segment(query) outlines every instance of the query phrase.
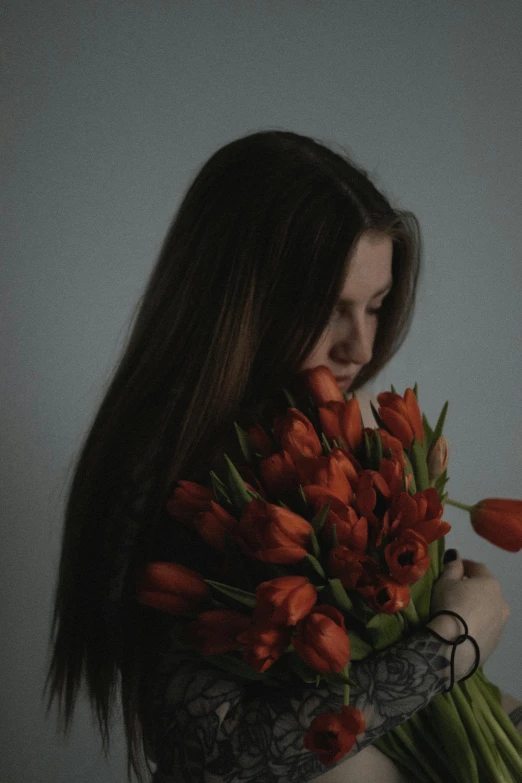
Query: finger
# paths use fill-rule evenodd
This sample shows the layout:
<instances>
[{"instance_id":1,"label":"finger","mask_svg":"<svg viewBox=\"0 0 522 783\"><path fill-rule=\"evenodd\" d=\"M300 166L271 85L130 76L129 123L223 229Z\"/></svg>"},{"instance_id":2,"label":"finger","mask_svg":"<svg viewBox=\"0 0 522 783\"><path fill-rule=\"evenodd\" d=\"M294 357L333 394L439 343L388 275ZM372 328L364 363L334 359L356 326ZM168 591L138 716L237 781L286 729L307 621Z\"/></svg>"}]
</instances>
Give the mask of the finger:
<instances>
[{"instance_id":1,"label":"finger","mask_svg":"<svg viewBox=\"0 0 522 783\"><path fill-rule=\"evenodd\" d=\"M462 559L456 550L448 550L446 555L450 557L453 555L453 559L447 560L440 578L443 579L449 579L458 580L462 578L464 573L463 563Z\"/></svg>"},{"instance_id":2,"label":"finger","mask_svg":"<svg viewBox=\"0 0 522 783\"><path fill-rule=\"evenodd\" d=\"M461 562L463 562L463 566L464 574L468 577L479 577L486 578L484 577L494 578L491 572L485 564L466 559Z\"/></svg>"}]
</instances>

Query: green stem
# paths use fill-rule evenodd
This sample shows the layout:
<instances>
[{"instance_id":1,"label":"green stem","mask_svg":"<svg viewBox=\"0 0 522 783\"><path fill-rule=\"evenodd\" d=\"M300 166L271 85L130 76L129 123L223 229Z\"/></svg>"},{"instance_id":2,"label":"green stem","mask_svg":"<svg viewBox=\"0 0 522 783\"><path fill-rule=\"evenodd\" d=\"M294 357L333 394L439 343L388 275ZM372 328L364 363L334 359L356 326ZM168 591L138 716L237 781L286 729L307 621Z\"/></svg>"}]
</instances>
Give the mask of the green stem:
<instances>
[{"instance_id":1,"label":"green stem","mask_svg":"<svg viewBox=\"0 0 522 783\"><path fill-rule=\"evenodd\" d=\"M446 498L445 503L461 509L469 512L470 514L472 510L473 510L474 506L470 506L454 500L450 499L451 498Z\"/></svg>"},{"instance_id":2,"label":"green stem","mask_svg":"<svg viewBox=\"0 0 522 783\"><path fill-rule=\"evenodd\" d=\"M470 683L466 682L468 691L477 707L481 712L488 727L495 737L496 740L495 745L500 754L502 754L503 759L518 777L518 779L522 779L522 759L519 753L515 749L508 736L497 717L493 713L483 691L484 686L479 684L477 681Z\"/></svg>"},{"instance_id":3,"label":"green stem","mask_svg":"<svg viewBox=\"0 0 522 783\"><path fill-rule=\"evenodd\" d=\"M349 706L350 687L348 683L345 682L343 690L343 702L344 706ZM343 669L343 673L347 679L349 676L349 668L347 663Z\"/></svg>"},{"instance_id":4,"label":"green stem","mask_svg":"<svg viewBox=\"0 0 522 783\"><path fill-rule=\"evenodd\" d=\"M480 684L480 690L488 705L493 715L497 720L522 759L522 738L506 713L502 706L500 701L495 697L491 691L491 684L480 667L477 672L477 684ZM469 683L467 680L464 686Z\"/></svg>"},{"instance_id":5,"label":"green stem","mask_svg":"<svg viewBox=\"0 0 522 783\"><path fill-rule=\"evenodd\" d=\"M496 780L495 775L497 768L493 754L487 744L486 739L473 710L469 702L460 685L457 683L450 693L444 695L453 701L459 712L463 723L467 730L471 740L475 747L475 752L488 770L492 780Z\"/></svg>"}]
</instances>

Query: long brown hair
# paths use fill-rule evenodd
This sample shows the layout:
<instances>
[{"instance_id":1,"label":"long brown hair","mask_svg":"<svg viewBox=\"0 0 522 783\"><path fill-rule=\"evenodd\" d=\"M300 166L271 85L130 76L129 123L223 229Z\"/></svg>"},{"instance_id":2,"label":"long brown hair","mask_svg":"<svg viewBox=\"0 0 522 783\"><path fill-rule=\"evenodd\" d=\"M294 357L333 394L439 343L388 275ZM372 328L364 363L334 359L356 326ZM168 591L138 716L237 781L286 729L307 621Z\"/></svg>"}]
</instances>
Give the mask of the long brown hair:
<instances>
[{"instance_id":1,"label":"long brown hair","mask_svg":"<svg viewBox=\"0 0 522 783\"><path fill-rule=\"evenodd\" d=\"M372 360L358 376L356 388L369 380L387 363L403 341L411 319L420 262L420 234L415 216L393 208L360 167L310 137L277 130L250 134L220 148L201 169L186 194L168 232L139 307L126 348L78 455L68 495L52 632L52 656L47 681L49 707L56 699L68 730L80 686L85 683L100 728L104 749L108 748L110 720L115 697L120 693L128 745L129 778L133 769L140 779L142 752L140 722L143 674L153 654L154 636L136 608L133 587L135 569L150 557L159 519L175 480L199 475L207 457L231 425L238 410L259 401L291 381L324 330L341 289L350 252L363 232L376 231L393 239L393 287L382 308ZM141 514L130 514L137 487L144 489Z\"/></svg>"}]
</instances>

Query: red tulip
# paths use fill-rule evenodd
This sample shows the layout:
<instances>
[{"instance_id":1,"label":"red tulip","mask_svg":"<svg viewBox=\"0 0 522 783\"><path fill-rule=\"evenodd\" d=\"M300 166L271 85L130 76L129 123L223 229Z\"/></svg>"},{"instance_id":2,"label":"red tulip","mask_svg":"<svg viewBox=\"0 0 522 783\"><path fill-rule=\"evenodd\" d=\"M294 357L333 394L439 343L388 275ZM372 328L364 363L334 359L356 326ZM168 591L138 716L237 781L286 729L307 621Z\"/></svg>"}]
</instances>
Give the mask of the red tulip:
<instances>
[{"instance_id":1,"label":"red tulip","mask_svg":"<svg viewBox=\"0 0 522 783\"><path fill-rule=\"evenodd\" d=\"M250 557L267 562L286 564L298 562L306 556L310 533L313 529L309 522L297 514L283 507L271 504L261 500L254 500L245 506L240 520L235 530L235 535L239 544L245 553Z\"/></svg>"},{"instance_id":2,"label":"red tulip","mask_svg":"<svg viewBox=\"0 0 522 783\"><path fill-rule=\"evenodd\" d=\"M412 497L405 492L394 498L389 511L393 520L389 530L399 536L405 529L411 529L425 538L429 544L447 534L452 529L450 524L441 519L443 510L437 491L433 486L416 494Z\"/></svg>"},{"instance_id":3,"label":"red tulip","mask_svg":"<svg viewBox=\"0 0 522 783\"><path fill-rule=\"evenodd\" d=\"M339 544L330 550L328 561L328 575L339 578L341 582L346 589L351 589L355 588L361 577L363 572L363 566L357 553L353 551L343 544Z\"/></svg>"},{"instance_id":4,"label":"red tulip","mask_svg":"<svg viewBox=\"0 0 522 783\"><path fill-rule=\"evenodd\" d=\"M421 414L416 397L412 389L407 388L403 397L393 392L384 392L377 395L379 406L378 413L385 425L390 431L401 443L404 448L410 448L415 437L421 444L424 439L424 433Z\"/></svg>"},{"instance_id":5,"label":"red tulip","mask_svg":"<svg viewBox=\"0 0 522 783\"><path fill-rule=\"evenodd\" d=\"M355 451L360 447L363 436L363 429L360 408L357 398L351 398L347 401L339 402L329 402L318 408L321 425L322 430L329 441L340 439L348 449Z\"/></svg>"},{"instance_id":6,"label":"red tulip","mask_svg":"<svg viewBox=\"0 0 522 783\"><path fill-rule=\"evenodd\" d=\"M302 371L300 374L316 406L320 406L326 403L333 401L344 403L344 396L332 372L326 366L322 365L309 370Z\"/></svg>"},{"instance_id":7,"label":"red tulip","mask_svg":"<svg viewBox=\"0 0 522 783\"><path fill-rule=\"evenodd\" d=\"M358 588L359 593L376 612L387 614L394 614L406 607L410 602L411 597L410 593L410 589L408 585L401 585L394 580L380 575L373 584Z\"/></svg>"},{"instance_id":8,"label":"red tulip","mask_svg":"<svg viewBox=\"0 0 522 783\"><path fill-rule=\"evenodd\" d=\"M194 571L179 564L168 562L155 562L147 565L141 572L138 578L137 591L137 600L141 603L176 615L198 610L203 603L210 597L209 589L204 579Z\"/></svg>"},{"instance_id":9,"label":"red tulip","mask_svg":"<svg viewBox=\"0 0 522 783\"><path fill-rule=\"evenodd\" d=\"M229 652L237 649L242 645L237 637L241 634L250 626L252 621L250 616L236 611L225 609L216 609L201 612L198 619L188 625L186 633L186 641L204 655L215 655Z\"/></svg>"},{"instance_id":10,"label":"red tulip","mask_svg":"<svg viewBox=\"0 0 522 783\"><path fill-rule=\"evenodd\" d=\"M254 453L258 453L265 458L272 454L273 450L271 439L264 429L258 423L248 429L248 437L253 447Z\"/></svg>"},{"instance_id":11,"label":"red tulip","mask_svg":"<svg viewBox=\"0 0 522 783\"><path fill-rule=\"evenodd\" d=\"M260 463L259 468L264 483L269 493L276 498L283 497L287 494L299 489L299 476L294 463L288 452L284 449L269 456Z\"/></svg>"},{"instance_id":12,"label":"red tulip","mask_svg":"<svg viewBox=\"0 0 522 783\"><path fill-rule=\"evenodd\" d=\"M360 407L357 398L353 397L346 402L341 415L341 429L342 437L352 452L358 450L362 442L363 436L363 428Z\"/></svg>"},{"instance_id":13,"label":"red tulip","mask_svg":"<svg viewBox=\"0 0 522 783\"><path fill-rule=\"evenodd\" d=\"M397 460L403 469L406 465L406 463L403 446L400 440L392 435L384 429L379 428L378 431L380 435L383 449L383 452L391 451L392 455L392 459Z\"/></svg>"},{"instance_id":14,"label":"red tulip","mask_svg":"<svg viewBox=\"0 0 522 783\"><path fill-rule=\"evenodd\" d=\"M226 533L232 534L237 522L235 518L221 506L215 502L211 501L211 510L202 512L195 516L193 523L200 536L212 546L220 551L224 550Z\"/></svg>"},{"instance_id":15,"label":"red tulip","mask_svg":"<svg viewBox=\"0 0 522 783\"><path fill-rule=\"evenodd\" d=\"M167 503L167 511L174 517L185 524L189 524L197 513L211 509L210 503L215 498L211 490L194 482L190 481L180 480L177 485L172 496Z\"/></svg>"},{"instance_id":16,"label":"red tulip","mask_svg":"<svg viewBox=\"0 0 522 783\"><path fill-rule=\"evenodd\" d=\"M403 469L398 461L394 459L382 458L379 468L379 472L386 482L392 495L397 495L403 491L403 486L404 474Z\"/></svg>"},{"instance_id":17,"label":"red tulip","mask_svg":"<svg viewBox=\"0 0 522 783\"><path fill-rule=\"evenodd\" d=\"M386 561L389 568L391 577L400 584L411 584L417 582L426 572L430 565L430 558L428 554L428 544L425 538L412 529L405 529L399 538L386 546L384 552Z\"/></svg>"},{"instance_id":18,"label":"red tulip","mask_svg":"<svg viewBox=\"0 0 522 783\"><path fill-rule=\"evenodd\" d=\"M313 458L301 458L296 461L296 468L298 472L301 485L305 486L309 485L322 486L337 497L344 503L348 503L353 498L353 491L347 478L340 465L338 460L329 455L327 456L320 456Z\"/></svg>"},{"instance_id":19,"label":"red tulip","mask_svg":"<svg viewBox=\"0 0 522 783\"><path fill-rule=\"evenodd\" d=\"M346 632L343 615L334 607L326 604L316 606L308 616L297 623L295 634L292 638L293 646L301 658L312 668L316 671L323 674L341 671L348 662L351 650L349 638Z\"/></svg>"},{"instance_id":20,"label":"red tulip","mask_svg":"<svg viewBox=\"0 0 522 783\"><path fill-rule=\"evenodd\" d=\"M522 548L522 500L494 498L483 499L473 507L470 512L472 526L479 535L497 546L507 551L516 552Z\"/></svg>"},{"instance_id":21,"label":"red tulip","mask_svg":"<svg viewBox=\"0 0 522 783\"><path fill-rule=\"evenodd\" d=\"M290 628L264 625L262 626L254 626L243 632L237 639L245 646L242 653L244 660L252 666L257 673L262 673L268 669L287 649L291 641L291 635Z\"/></svg>"},{"instance_id":22,"label":"red tulip","mask_svg":"<svg viewBox=\"0 0 522 783\"><path fill-rule=\"evenodd\" d=\"M379 518L374 512L379 498L389 502L391 495L390 490L385 480L379 472L372 470L364 470L359 475L358 483L355 494L357 508L360 514L368 519L371 524L375 525L379 523Z\"/></svg>"},{"instance_id":23,"label":"red tulip","mask_svg":"<svg viewBox=\"0 0 522 783\"><path fill-rule=\"evenodd\" d=\"M334 764L350 751L355 743L356 736L366 730L366 722L362 712L350 706L343 706L339 713L329 711L314 718L304 738L304 745L306 749L317 754L322 765L330 765Z\"/></svg>"},{"instance_id":24,"label":"red tulip","mask_svg":"<svg viewBox=\"0 0 522 783\"><path fill-rule=\"evenodd\" d=\"M330 508L325 523L323 530L323 535L326 536L334 525L336 529L337 541L354 551L364 552L366 548L368 540L368 524L366 518L358 515L354 509L350 506L346 506L341 515Z\"/></svg>"},{"instance_id":25,"label":"red tulip","mask_svg":"<svg viewBox=\"0 0 522 783\"><path fill-rule=\"evenodd\" d=\"M279 441L283 449L287 451L292 459L295 461L301 457L319 457L322 453L322 447L316 432L311 422L302 412L294 408L288 408L284 416L276 418L274 422L274 434Z\"/></svg>"},{"instance_id":26,"label":"red tulip","mask_svg":"<svg viewBox=\"0 0 522 783\"><path fill-rule=\"evenodd\" d=\"M318 408L318 413L321 425L321 429L328 441L331 442L342 438L341 431L341 412L344 407L345 402L343 398L343 401L335 401L324 403Z\"/></svg>"},{"instance_id":27,"label":"red tulip","mask_svg":"<svg viewBox=\"0 0 522 783\"><path fill-rule=\"evenodd\" d=\"M317 591L307 578L302 576L283 576L260 584L256 590L256 607L254 613L254 620L260 625L264 624L289 626L294 625L311 611L317 600Z\"/></svg>"},{"instance_id":28,"label":"red tulip","mask_svg":"<svg viewBox=\"0 0 522 783\"><path fill-rule=\"evenodd\" d=\"M335 446L331 451L329 456L337 461L338 463L353 489L356 487L358 480L358 474L362 469L360 465L351 454Z\"/></svg>"},{"instance_id":29,"label":"red tulip","mask_svg":"<svg viewBox=\"0 0 522 783\"><path fill-rule=\"evenodd\" d=\"M346 508L346 504L336 495L324 486L310 484L303 486L303 492L307 500L313 507L317 513L328 503L330 503L330 509L339 515L344 515Z\"/></svg>"}]
</instances>

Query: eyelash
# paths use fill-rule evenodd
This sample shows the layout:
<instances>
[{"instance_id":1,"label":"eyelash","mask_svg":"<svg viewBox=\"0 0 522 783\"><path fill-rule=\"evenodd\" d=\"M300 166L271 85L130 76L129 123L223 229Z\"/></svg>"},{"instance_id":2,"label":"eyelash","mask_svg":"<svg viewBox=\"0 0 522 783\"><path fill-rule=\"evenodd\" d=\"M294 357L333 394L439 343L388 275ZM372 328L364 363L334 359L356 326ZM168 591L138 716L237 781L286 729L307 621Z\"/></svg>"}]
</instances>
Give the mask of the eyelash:
<instances>
[{"instance_id":1,"label":"eyelash","mask_svg":"<svg viewBox=\"0 0 522 783\"><path fill-rule=\"evenodd\" d=\"M382 310L382 305L378 306L380 307L375 308L371 308L366 311L368 315L373 315L378 316L380 311ZM338 309L336 309L333 315L331 320L332 320L337 317L344 315L344 312L342 312Z\"/></svg>"}]
</instances>

